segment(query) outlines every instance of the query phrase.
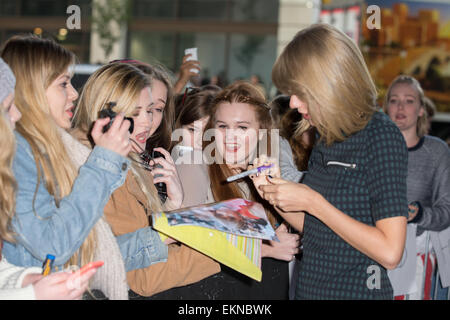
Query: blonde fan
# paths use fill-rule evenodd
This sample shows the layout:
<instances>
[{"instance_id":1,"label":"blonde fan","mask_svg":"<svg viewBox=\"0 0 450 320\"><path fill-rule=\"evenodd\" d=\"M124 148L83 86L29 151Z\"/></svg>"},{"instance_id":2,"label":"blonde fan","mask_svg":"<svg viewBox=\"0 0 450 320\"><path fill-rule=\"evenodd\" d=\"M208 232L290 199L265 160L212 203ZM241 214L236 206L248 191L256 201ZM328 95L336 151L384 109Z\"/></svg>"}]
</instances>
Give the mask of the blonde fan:
<instances>
[{"instance_id":1,"label":"blonde fan","mask_svg":"<svg viewBox=\"0 0 450 320\"><path fill-rule=\"evenodd\" d=\"M36 193L40 182L40 178L43 174L47 190L55 199L57 206L62 198L70 194L77 172L68 155L58 132L58 127L51 116L50 109L46 96L46 90L55 79L69 68L75 61L75 56L69 51L50 40L29 36L17 36L8 40L1 55L11 68L16 76L15 103L22 115L21 121L16 124L16 129L30 144L38 172L38 179L36 187ZM79 250L73 255L66 265L83 265L93 260L96 238L95 231L91 231ZM38 218L40 213L35 212Z\"/></svg>"},{"instance_id":2,"label":"blonde fan","mask_svg":"<svg viewBox=\"0 0 450 320\"><path fill-rule=\"evenodd\" d=\"M0 241L5 240L11 242L15 241L13 232L11 230L11 219L13 218L15 205L15 192L16 184L11 167L15 149L15 142L11 127L5 116L2 105L0 115L0 193Z\"/></svg>"},{"instance_id":3,"label":"blonde fan","mask_svg":"<svg viewBox=\"0 0 450 320\"><path fill-rule=\"evenodd\" d=\"M150 87L150 80L143 72L131 64L121 63L114 63L104 66L92 74L84 86L74 117L74 127L86 133L88 133L92 125L98 117L100 111L107 107L108 102L115 102L116 106L112 110L116 112L122 112L129 117L134 113L140 93L146 87ZM156 189L153 184L145 183L143 177L139 172L141 170L135 161L140 161L138 156L134 152L130 152L129 157L134 160L131 169L141 189L148 199L148 206L152 212L158 212L162 211L162 206Z\"/></svg>"},{"instance_id":4,"label":"blonde fan","mask_svg":"<svg viewBox=\"0 0 450 320\"><path fill-rule=\"evenodd\" d=\"M387 113L388 102L390 98L392 90L397 84L406 84L413 88L417 93L419 98L420 104L420 108L426 109L425 102L425 95L423 90L419 82L414 78L410 76L406 75L400 75L395 78L390 85L388 89L384 100L383 107L384 112ZM417 122L416 134L420 138L427 134L428 128L428 119L427 112L424 112L423 115L418 117Z\"/></svg>"}]
</instances>

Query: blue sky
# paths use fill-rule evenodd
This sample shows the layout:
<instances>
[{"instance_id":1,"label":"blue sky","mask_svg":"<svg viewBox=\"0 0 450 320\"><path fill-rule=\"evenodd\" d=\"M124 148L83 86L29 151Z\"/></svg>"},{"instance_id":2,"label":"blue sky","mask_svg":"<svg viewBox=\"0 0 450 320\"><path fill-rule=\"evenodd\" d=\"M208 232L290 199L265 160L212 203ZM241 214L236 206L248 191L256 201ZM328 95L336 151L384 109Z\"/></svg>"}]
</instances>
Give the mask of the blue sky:
<instances>
[{"instance_id":1,"label":"blue sky","mask_svg":"<svg viewBox=\"0 0 450 320\"><path fill-rule=\"evenodd\" d=\"M425 8L430 9L436 9L440 11L440 18L441 22L450 20L450 0L435 0L437 1L430 0L426 1L412 0L407 1L391 0L366 0L367 5L377 5L381 7L385 7L392 8L393 4L401 2L408 4L409 8L410 15L415 16L419 9Z\"/></svg>"}]
</instances>

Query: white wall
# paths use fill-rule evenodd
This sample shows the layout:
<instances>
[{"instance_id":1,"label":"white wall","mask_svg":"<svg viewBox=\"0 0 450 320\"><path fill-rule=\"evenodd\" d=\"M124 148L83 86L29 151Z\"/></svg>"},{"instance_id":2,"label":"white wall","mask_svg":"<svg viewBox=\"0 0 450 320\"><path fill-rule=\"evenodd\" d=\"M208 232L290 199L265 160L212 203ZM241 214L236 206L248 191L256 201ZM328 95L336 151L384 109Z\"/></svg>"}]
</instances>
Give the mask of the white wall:
<instances>
[{"instance_id":1,"label":"white wall","mask_svg":"<svg viewBox=\"0 0 450 320\"><path fill-rule=\"evenodd\" d=\"M280 0L277 41L277 56L281 53L284 48L291 40L296 33L302 29L314 23L319 22L320 8L321 4L321 0Z\"/></svg>"}]
</instances>

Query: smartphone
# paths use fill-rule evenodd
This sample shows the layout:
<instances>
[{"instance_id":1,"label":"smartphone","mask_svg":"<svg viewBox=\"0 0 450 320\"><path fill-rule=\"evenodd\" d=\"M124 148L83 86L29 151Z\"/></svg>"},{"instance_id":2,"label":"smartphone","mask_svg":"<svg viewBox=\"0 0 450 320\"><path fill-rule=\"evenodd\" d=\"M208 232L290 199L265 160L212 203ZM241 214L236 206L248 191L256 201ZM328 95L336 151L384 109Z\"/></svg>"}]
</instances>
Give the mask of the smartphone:
<instances>
[{"instance_id":1,"label":"smartphone","mask_svg":"<svg viewBox=\"0 0 450 320\"><path fill-rule=\"evenodd\" d=\"M188 48L184 50L185 54L186 55L191 54L191 55L187 60L187 61L194 60L198 61L198 56L197 51L198 53L198 48ZM191 69L190 71L192 72L199 73L199 70L197 69Z\"/></svg>"},{"instance_id":2,"label":"smartphone","mask_svg":"<svg viewBox=\"0 0 450 320\"><path fill-rule=\"evenodd\" d=\"M80 276L83 275L89 271L93 269L99 268L99 267L103 266L104 262L102 261L94 261L96 262L92 262L85 265L79 270L80 274Z\"/></svg>"},{"instance_id":3,"label":"smartphone","mask_svg":"<svg viewBox=\"0 0 450 320\"><path fill-rule=\"evenodd\" d=\"M163 204L166 201L167 197L167 188L165 183L163 182L158 182L160 183L156 183L155 186L158 192L159 197ZM163 154L157 151L153 150L152 153L152 158L158 158L160 157L165 158ZM162 168L162 166L158 164L157 163L156 167ZM161 176L162 175L155 175L154 178Z\"/></svg>"}]
</instances>

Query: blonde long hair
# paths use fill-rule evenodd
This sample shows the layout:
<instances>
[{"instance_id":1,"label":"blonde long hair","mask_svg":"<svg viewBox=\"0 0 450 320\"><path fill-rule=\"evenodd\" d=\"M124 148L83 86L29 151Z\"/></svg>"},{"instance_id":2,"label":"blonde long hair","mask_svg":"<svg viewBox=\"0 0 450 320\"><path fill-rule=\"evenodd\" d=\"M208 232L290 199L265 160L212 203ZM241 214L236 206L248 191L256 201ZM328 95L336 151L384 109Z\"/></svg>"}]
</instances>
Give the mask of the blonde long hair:
<instances>
[{"instance_id":1,"label":"blonde long hair","mask_svg":"<svg viewBox=\"0 0 450 320\"><path fill-rule=\"evenodd\" d=\"M14 233L11 228L11 221L14 215L15 203L15 196L16 182L12 170L12 163L15 150L15 141L11 126L4 113L3 107L0 101L0 114L0 162L0 241L5 240L11 242L15 242Z\"/></svg>"},{"instance_id":2,"label":"blonde long hair","mask_svg":"<svg viewBox=\"0 0 450 320\"><path fill-rule=\"evenodd\" d=\"M420 138L427 134L428 130L428 117L426 107L426 98L423 90L419 82L414 78L410 76L406 75L399 75L390 84L384 99L383 108L384 112L387 113L388 104L391 94L393 88L398 84L407 84L417 92L419 99L420 105L419 110L420 108L424 109L423 115L418 117L416 124L416 135Z\"/></svg>"},{"instance_id":3,"label":"blonde long hair","mask_svg":"<svg viewBox=\"0 0 450 320\"><path fill-rule=\"evenodd\" d=\"M16 76L15 103L22 115L21 119L16 125L16 129L29 143L35 160L38 176L35 193L37 193L42 176L47 190L55 199L57 206L62 198L70 194L75 179L78 173L67 152L58 132L58 127L50 112L50 107L46 95L46 90L56 78L65 72L75 61L75 55L50 39L43 39L33 36L14 36L7 41L2 52L2 57L9 65ZM83 265L91 261L94 255L96 238L94 230L92 230L76 253L72 256L66 265ZM36 216L41 219L36 211ZM34 211L34 200L32 204Z\"/></svg>"},{"instance_id":4,"label":"blonde long hair","mask_svg":"<svg viewBox=\"0 0 450 320\"><path fill-rule=\"evenodd\" d=\"M162 147L167 150L171 150L172 144L171 137L175 120L175 111L173 85L168 72L164 66L157 64L150 65L143 63L131 63L142 71L151 79L157 80L163 83L167 90L167 94L166 105L164 109L163 116L160 126L156 130L148 140L147 143L147 149L152 149L156 147Z\"/></svg>"},{"instance_id":5,"label":"blonde long hair","mask_svg":"<svg viewBox=\"0 0 450 320\"><path fill-rule=\"evenodd\" d=\"M294 95L307 104L312 122L327 145L343 140L350 135L364 128L377 108L376 103L377 91L360 51L354 42L346 35L332 26L324 24L316 24L304 29L297 33L278 58L272 70L272 79L277 88L285 94ZM308 121L301 120L297 129L296 135L300 135L310 127Z\"/></svg>"},{"instance_id":6,"label":"blonde long hair","mask_svg":"<svg viewBox=\"0 0 450 320\"><path fill-rule=\"evenodd\" d=\"M90 76L83 88L74 117L74 127L88 134L92 125L98 118L99 112L107 107L108 102L116 102L116 106L113 109L114 112L122 112L128 117L134 114L141 91L146 87L150 87L150 78L132 64L116 62L103 66ZM136 161L140 161L139 157L135 152L130 152L129 157L133 159L131 169L142 191L145 195L148 201L147 206L151 212L157 212L162 211L162 206L156 189L154 185L149 183L145 183L141 173L142 171Z\"/></svg>"}]
</instances>

